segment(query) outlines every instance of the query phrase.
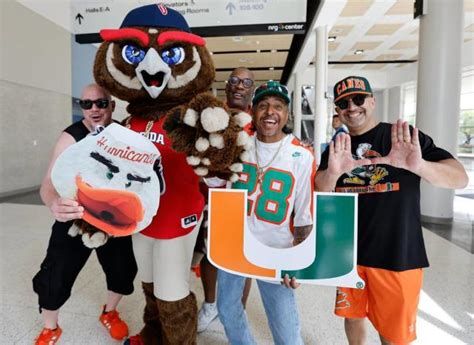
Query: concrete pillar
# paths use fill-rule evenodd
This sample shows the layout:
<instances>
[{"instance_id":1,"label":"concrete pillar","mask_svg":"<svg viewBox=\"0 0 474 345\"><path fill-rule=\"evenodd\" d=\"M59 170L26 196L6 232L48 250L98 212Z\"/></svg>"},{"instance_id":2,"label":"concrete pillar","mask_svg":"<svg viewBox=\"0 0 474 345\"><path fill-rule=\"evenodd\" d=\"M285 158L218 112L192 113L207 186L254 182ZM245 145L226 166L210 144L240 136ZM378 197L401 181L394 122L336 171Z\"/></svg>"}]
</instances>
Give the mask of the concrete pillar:
<instances>
[{"instance_id":1,"label":"concrete pillar","mask_svg":"<svg viewBox=\"0 0 474 345\"><path fill-rule=\"evenodd\" d=\"M416 123L419 129L432 137L437 145L449 151L455 156L457 152L457 140L460 106L461 74L461 54L463 39L463 25L464 19L463 0L424 0L427 6L427 13L420 18L419 42L417 105L417 116ZM441 223L448 223L452 221L453 215L453 207L454 191L432 187L423 181L421 192L421 211L423 220Z\"/></svg>"},{"instance_id":2,"label":"concrete pillar","mask_svg":"<svg viewBox=\"0 0 474 345\"><path fill-rule=\"evenodd\" d=\"M389 94L389 89L384 89L383 92L383 106L382 121L384 122L388 122L389 112L390 114L389 103L390 99Z\"/></svg>"},{"instance_id":3,"label":"concrete pillar","mask_svg":"<svg viewBox=\"0 0 474 345\"><path fill-rule=\"evenodd\" d=\"M293 112L293 121L294 119L293 128L293 133L296 137L301 138L302 104L302 72L296 72L294 76L294 91L293 96L294 94L293 108L292 106Z\"/></svg>"},{"instance_id":4,"label":"concrete pillar","mask_svg":"<svg viewBox=\"0 0 474 345\"><path fill-rule=\"evenodd\" d=\"M327 43L327 26L316 27L316 39L315 70L316 74L315 79L315 87L314 136L314 146L316 154L316 159L318 164L320 163L321 151L321 145L327 143L327 122L328 118L327 91L328 48Z\"/></svg>"}]
</instances>

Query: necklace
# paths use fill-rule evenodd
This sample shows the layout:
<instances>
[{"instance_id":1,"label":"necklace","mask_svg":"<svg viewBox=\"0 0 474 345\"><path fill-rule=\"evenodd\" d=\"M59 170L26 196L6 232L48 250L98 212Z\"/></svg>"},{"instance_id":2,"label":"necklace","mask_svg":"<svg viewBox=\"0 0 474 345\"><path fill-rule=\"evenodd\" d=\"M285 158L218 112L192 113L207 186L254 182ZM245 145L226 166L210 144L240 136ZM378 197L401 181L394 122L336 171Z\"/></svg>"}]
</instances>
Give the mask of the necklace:
<instances>
[{"instance_id":1,"label":"necklace","mask_svg":"<svg viewBox=\"0 0 474 345\"><path fill-rule=\"evenodd\" d=\"M257 143L257 139L255 136L255 153L256 157L257 173L257 181L258 183L262 183L264 173L264 169L268 168L273 162L276 158L282 147L285 137L281 140L277 150L276 151L273 156L268 163L264 165L260 165L259 160Z\"/></svg>"}]
</instances>

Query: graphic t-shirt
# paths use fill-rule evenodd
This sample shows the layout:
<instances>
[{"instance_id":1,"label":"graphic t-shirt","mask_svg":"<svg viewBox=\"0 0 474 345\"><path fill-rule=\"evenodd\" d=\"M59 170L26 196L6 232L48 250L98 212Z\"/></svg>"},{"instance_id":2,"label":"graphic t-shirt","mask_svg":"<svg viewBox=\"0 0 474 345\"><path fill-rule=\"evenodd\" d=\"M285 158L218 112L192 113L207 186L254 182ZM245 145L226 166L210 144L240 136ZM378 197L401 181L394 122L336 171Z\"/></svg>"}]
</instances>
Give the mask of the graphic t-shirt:
<instances>
[{"instance_id":1,"label":"graphic t-shirt","mask_svg":"<svg viewBox=\"0 0 474 345\"><path fill-rule=\"evenodd\" d=\"M420 211L420 177L406 170L387 165L369 165L358 167L347 174L343 174L336 183L336 192L344 192L359 193L358 202L358 265L400 271L429 266L421 228ZM391 148L391 124L385 123L379 123L376 127L359 136L351 136L351 148L354 159L371 158L389 155ZM431 137L419 131L419 137L423 159L434 162L454 157L443 149L436 147ZM321 163L318 170L327 170L328 148L322 155ZM410 127L411 133L414 128Z\"/></svg>"},{"instance_id":2,"label":"graphic t-shirt","mask_svg":"<svg viewBox=\"0 0 474 345\"><path fill-rule=\"evenodd\" d=\"M283 140L275 143L264 143L257 140L253 137L255 148L249 152L249 160L244 163L244 170L240 175L240 179L232 185L232 189L248 189L248 205L247 224L253 235L261 242L269 246L279 248L287 248L293 246L293 236L290 226L291 220L294 226L304 226L312 224L312 198L314 175L316 169L315 162L312 152L307 148L302 146L299 140L288 134ZM263 171L259 174L258 167L263 167Z\"/></svg>"},{"instance_id":3,"label":"graphic t-shirt","mask_svg":"<svg viewBox=\"0 0 474 345\"><path fill-rule=\"evenodd\" d=\"M201 216L204 206L204 198L200 191L199 184L199 178L194 172L191 166L187 164L185 154L177 152L172 149L172 143L166 132L163 128L165 117L154 122L153 126L147 135L148 139L152 141L161 153L161 158L162 172L164 179L164 189L163 187L158 211L150 225L141 232L144 235L159 239L170 239L186 235L193 230ZM138 133L145 134L148 121L138 118L132 117L130 121L130 128Z\"/></svg>"}]
</instances>

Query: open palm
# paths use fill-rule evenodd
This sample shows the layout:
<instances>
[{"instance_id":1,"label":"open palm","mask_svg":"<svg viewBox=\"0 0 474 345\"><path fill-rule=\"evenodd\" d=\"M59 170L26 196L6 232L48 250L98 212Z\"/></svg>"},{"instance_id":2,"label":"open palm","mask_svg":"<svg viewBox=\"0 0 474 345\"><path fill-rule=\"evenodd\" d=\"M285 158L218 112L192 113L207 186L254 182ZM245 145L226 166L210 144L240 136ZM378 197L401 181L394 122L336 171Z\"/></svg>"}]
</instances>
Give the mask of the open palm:
<instances>
[{"instance_id":1,"label":"open palm","mask_svg":"<svg viewBox=\"0 0 474 345\"><path fill-rule=\"evenodd\" d=\"M391 136L391 141L392 145L391 150L387 156L372 159L373 164L387 164L398 168L402 168L413 172L417 171L422 163L422 156L418 133L418 129L414 127L412 136L410 133L408 123L398 120L397 123L392 125Z\"/></svg>"},{"instance_id":2,"label":"open palm","mask_svg":"<svg viewBox=\"0 0 474 345\"><path fill-rule=\"evenodd\" d=\"M337 136L334 141L330 143L329 151L328 164L328 173L338 176L342 175L344 173L349 173L355 168L359 166L372 164L371 159L366 159L354 160L351 150L351 142L350 135L342 133Z\"/></svg>"}]
</instances>

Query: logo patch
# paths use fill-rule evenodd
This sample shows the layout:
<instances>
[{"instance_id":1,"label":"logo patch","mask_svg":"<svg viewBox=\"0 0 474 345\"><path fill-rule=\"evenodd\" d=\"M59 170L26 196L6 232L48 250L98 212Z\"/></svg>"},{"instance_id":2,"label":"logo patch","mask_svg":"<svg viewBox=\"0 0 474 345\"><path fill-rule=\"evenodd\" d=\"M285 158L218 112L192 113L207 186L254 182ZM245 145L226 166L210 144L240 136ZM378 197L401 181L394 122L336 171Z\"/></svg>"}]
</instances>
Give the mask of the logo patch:
<instances>
[{"instance_id":1,"label":"logo patch","mask_svg":"<svg viewBox=\"0 0 474 345\"><path fill-rule=\"evenodd\" d=\"M294 158L299 157L301 156L301 153L296 151L296 153L295 151L292 155L292 157L296 157Z\"/></svg>"},{"instance_id":2,"label":"logo patch","mask_svg":"<svg viewBox=\"0 0 474 345\"><path fill-rule=\"evenodd\" d=\"M162 14L163 15L167 15L168 13L168 11L166 7L162 4L157 4L157 5L159 9Z\"/></svg>"},{"instance_id":3,"label":"logo patch","mask_svg":"<svg viewBox=\"0 0 474 345\"><path fill-rule=\"evenodd\" d=\"M196 214L194 214L189 216L188 216L181 219L181 227L185 229L196 225L198 221L198 218Z\"/></svg>"}]
</instances>

